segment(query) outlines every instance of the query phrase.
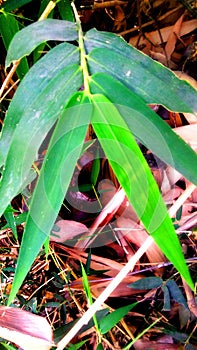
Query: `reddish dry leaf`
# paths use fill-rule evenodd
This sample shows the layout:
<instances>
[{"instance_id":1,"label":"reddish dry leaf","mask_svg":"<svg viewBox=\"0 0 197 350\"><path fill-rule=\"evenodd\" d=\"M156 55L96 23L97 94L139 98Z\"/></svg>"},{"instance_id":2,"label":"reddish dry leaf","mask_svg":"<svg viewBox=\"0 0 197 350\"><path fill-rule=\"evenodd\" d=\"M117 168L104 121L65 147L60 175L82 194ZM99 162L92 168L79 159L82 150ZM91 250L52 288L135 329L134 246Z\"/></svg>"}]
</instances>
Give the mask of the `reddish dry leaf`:
<instances>
[{"instance_id":1,"label":"reddish dry leaf","mask_svg":"<svg viewBox=\"0 0 197 350\"><path fill-rule=\"evenodd\" d=\"M177 21L173 27L173 28L169 36L165 47L165 51L167 55L167 56L169 60L171 56L175 48L175 47L177 40L178 39L180 38L181 30L181 28L183 23L184 13Z\"/></svg>"},{"instance_id":2,"label":"reddish dry leaf","mask_svg":"<svg viewBox=\"0 0 197 350\"><path fill-rule=\"evenodd\" d=\"M37 349L42 350L48 350L54 345L53 340L53 335L52 330L49 324L45 318L17 308L1 306L0 309L0 337L16 344L21 347L25 350L33 350Z\"/></svg>"},{"instance_id":3,"label":"reddish dry leaf","mask_svg":"<svg viewBox=\"0 0 197 350\"><path fill-rule=\"evenodd\" d=\"M140 46L146 46L147 39L151 42L152 42L155 47L160 45L162 42L161 43L161 38L162 36L163 42L167 42L169 36L173 29L173 26L167 26L169 27L160 28L161 37L158 31L158 30L147 33L146 32L146 37L145 39L142 35L139 41L139 35L130 38L129 43L134 46L136 46L138 42L138 48ZM186 21L184 22L181 27L180 33L180 37L185 35L195 30L196 30L197 24L197 19L192 19L194 20Z\"/></svg>"},{"instance_id":4,"label":"reddish dry leaf","mask_svg":"<svg viewBox=\"0 0 197 350\"><path fill-rule=\"evenodd\" d=\"M140 293L140 294L146 291L147 290L137 290L128 287L129 284L134 282L144 277L143 275L140 275L136 276L129 276L125 277L115 290L110 295L110 297L120 297L120 296L124 297L135 294ZM97 298L105 289L109 284L111 282L111 278L107 279L108 278L103 278L103 279L93 276L89 276L88 279L91 291L92 294ZM70 286L69 284L69 288L73 290L84 290L82 279L83 278L78 278L78 279L74 281Z\"/></svg>"},{"instance_id":5,"label":"reddish dry leaf","mask_svg":"<svg viewBox=\"0 0 197 350\"><path fill-rule=\"evenodd\" d=\"M92 254L91 257L91 259L90 268L94 270L107 271L102 273L106 274L112 277L117 275L117 274L122 268L123 267L122 264L117 262L117 261L102 257ZM68 254L69 252L70 256L76 260L80 261L85 264L86 264L88 256L88 254L82 251L78 251L77 249L72 249L65 247L64 247Z\"/></svg>"},{"instance_id":6,"label":"reddish dry leaf","mask_svg":"<svg viewBox=\"0 0 197 350\"><path fill-rule=\"evenodd\" d=\"M53 233L50 238L51 240L52 241L61 243L65 243L69 240L73 240L77 238L76 237L85 233L87 234L89 231L87 227L83 224L75 221L69 220L59 220L55 225L57 226L58 230L58 231L52 230Z\"/></svg>"},{"instance_id":7,"label":"reddish dry leaf","mask_svg":"<svg viewBox=\"0 0 197 350\"><path fill-rule=\"evenodd\" d=\"M141 340L136 341L134 345L134 349L137 350L144 350L148 349L157 350L182 350L185 348L181 345L177 344L173 344L173 339L171 343L169 342L165 342L151 341L147 341L143 340L139 339Z\"/></svg>"}]
</instances>

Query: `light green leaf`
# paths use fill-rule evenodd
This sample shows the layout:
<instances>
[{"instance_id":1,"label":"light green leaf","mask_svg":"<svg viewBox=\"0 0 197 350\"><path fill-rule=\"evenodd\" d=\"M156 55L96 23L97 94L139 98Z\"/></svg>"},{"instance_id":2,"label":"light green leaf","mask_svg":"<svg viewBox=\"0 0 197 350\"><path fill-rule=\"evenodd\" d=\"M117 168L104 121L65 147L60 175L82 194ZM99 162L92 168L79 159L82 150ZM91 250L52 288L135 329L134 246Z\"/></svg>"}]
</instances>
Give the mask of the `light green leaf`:
<instances>
[{"instance_id":1,"label":"light green leaf","mask_svg":"<svg viewBox=\"0 0 197 350\"><path fill-rule=\"evenodd\" d=\"M197 112L197 92L188 83L177 78L174 73L162 65L141 52L130 45L120 37L112 33L102 32L92 29L85 35L85 45L88 52L88 63L91 74L99 72L104 72L114 77L138 95L142 97L148 104L161 104L172 110L183 112Z\"/></svg>"},{"instance_id":2,"label":"light green leaf","mask_svg":"<svg viewBox=\"0 0 197 350\"><path fill-rule=\"evenodd\" d=\"M92 122L95 131L105 153L119 182L123 188L131 204L147 230L153 237L155 241L163 252L187 281L187 282L193 289L193 283L184 259L180 244L171 221L168 215L167 209L163 201L157 185L149 168L142 154L140 149L130 131L116 108L107 98L100 94L91 96L94 106L94 110Z\"/></svg>"},{"instance_id":3,"label":"light green leaf","mask_svg":"<svg viewBox=\"0 0 197 350\"><path fill-rule=\"evenodd\" d=\"M41 21L36 22L26 27L16 34L13 39L9 47L6 59L6 68L14 61L20 59L25 56L30 54L38 45L46 41L52 40L61 41L74 41L78 38L76 24L72 22L54 19L46 19Z\"/></svg>"},{"instance_id":4,"label":"light green leaf","mask_svg":"<svg viewBox=\"0 0 197 350\"><path fill-rule=\"evenodd\" d=\"M197 164L197 156L190 146L185 143L154 111L150 109L140 97L113 78L106 74L99 73L93 75L91 78L91 89L93 93L102 93L114 104L121 114L125 122L135 137L143 144L162 160L174 168L190 181L197 185L197 171L194 164Z\"/></svg>"},{"instance_id":5,"label":"light green leaf","mask_svg":"<svg viewBox=\"0 0 197 350\"><path fill-rule=\"evenodd\" d=\"M73 95L70 100L60 118L55 128L41 171L40 176L33 194L31 201L30 208L19 254L15 276L12 289L9 298L9 303L13 300L32 264L44 242L49 235L55 221L69 185L77 161L80 155L87 130L91 117L92 107L87 96L82 91Z\"/></svg>"},{"instance_id":6,"label":"light green leaf","mask_svg":"<svg viewBox=\"0 0 197 350\"><path fill-rule=\"evenodd\" d=\"M57 60L61 57L59 70L54 61L53 68L46 77L48 71L47 66L52 65L51 61L46 67L46 59L43 66L41 61L38 61L39 69L34 70L35 78L31 70L28 73L17 91L18 93L13 100L13 102L10 106L6 119L1 142L1 147L4 151L5 156L8 151L5 166L0 186L0 216L11 200L18 192L22 185L26 180L33 162L36 158L38 150L47 133L55 122L67 100L78 87L82 84L82 80L80 67L76 64L66 66L68 62L65 57L66 53L65 46L63 58L61 55ZM76 60L76 56L71 54L68 59ZM24 95L28 96L27 97L24 104ZM40 80L36 77L38 73ZM29 80L32 82L29 86ZM30 91L28 90L31 85Z\"/></svg>"},{"instance_id":7,"label":"light green leaf","mask_svg":"<svg viewBox=\"0 0 197 350\"><path fill-rule=\"evenodd\" d=\"M116 310L107 315L99 321L99 326L101 334L105 334L106 333L116 325L129 311L135 307L138 303L137 302L132 304L119 308Z\"/></svg>"}]
</instances>

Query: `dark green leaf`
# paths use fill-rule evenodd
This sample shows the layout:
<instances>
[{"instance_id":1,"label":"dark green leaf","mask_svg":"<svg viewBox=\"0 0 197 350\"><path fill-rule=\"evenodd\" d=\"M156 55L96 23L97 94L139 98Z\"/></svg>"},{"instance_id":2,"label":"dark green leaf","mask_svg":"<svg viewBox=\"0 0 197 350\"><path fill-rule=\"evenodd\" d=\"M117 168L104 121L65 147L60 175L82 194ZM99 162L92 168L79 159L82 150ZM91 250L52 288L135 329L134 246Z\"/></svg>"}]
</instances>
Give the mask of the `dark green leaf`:
<instances>
[{"instance_id":1,"label":"dark green leaf","mask_svg":"<svg viewBox=\"0 0 197 350\"><path fill-rule=\"evenodd\" d=\"M164 301L163 310L166 311L170 311L171 307L170 300L170 296L169 291L166 285L164 284L162 287L162 288L164 295Z\"/></svg>"},{"instance_id":2,"label":"dark green leaf","mask_svg":"<svg viewBox=\"0 0 197 350\"><path fill-rule=\"evenodd\" d=\"M197 185L197 174L196 167L193 165L197 163L197 155L180 137L176 135L170 127L153 111L147 106L141 98L127 88L125 86L108 75L101 73L91 76L91 89L93 93L102 93L114 103L119 110L129 128L136 138L162 160L173 167L189 180Z\"/></svg>"},{"instance_id":3,"label":"dark green leaf","mask_svg":"<svg viewBox=\"0 0 197 350\"><path fill-rule=\"evenodd\" d=\"M99 326L101 334L105 334L106 333L116 325L129 311L135 307L138 303L135 303L119 308L116 310L107 315L99 321Z\"/></svg>"},{"instance_id":4,"label":"dark green leaf","mask_svg":"<svg viewBox=\"0 0 197 350\"><path fill-rule=\"evenodd\" d=\"M21 58L29 54L40 44L46 41L52 40L61 41L72 41L77 39L77 31L76 24L72 22L54 19L47 19L40 21L36 22L26 27L16 34L13 39L9 47L6 59L6 67L8 67L12 62Z\"/></svg>"},{"instance_id":5,"label":"dark green leaf","mask_svg":"<svg viewBox=\"0 0 197 350\"><path fill-rule=\"evenodd\" d=\"M43 244L49 235L56 219L70 182L77 161L83 147L83 143L91 117L92 107L87 96L80 92L73 95L62 114L56 126L46 154L37 184L32 196L30 208L19 254L15 276L11 293L8 301L12 301L38 253Z\"/></svg>"},{"instance_id":6,"label":"dark green leaf","mask_svg":"<svg viewBox=\"0 0 197 350\"><path fill-rule=\"evenodd\" d=\"M168 280L166 283L166 285L169 291L171 298L178 303L182 304L187 308L188 308L187 303L181 291L178 286L174 280Z\"/></svg>"},{"instance_id":7,"label":"dark green leaf","mask_svg":"<svg viewBox=\"0 0 197 350\"><path fill-rule=\"evenodd\" d=\"M19 8L24 5L32 1L32 0L11 0L3 2L2 7L3 10L7 12L9 12Z\"/></svg>"},{"instance_id":8,"label":"dark green leaf","mask_svg":"<svg viewBox=\"0 0 197 350\"><path fill-rule=\"evenodd\" d=\"M17 21L14 16L9 14L3 13L4 14L0 14L0 31L6 50L7 50L11 41L13 37L19 30L19 26ZM23 58L20 63L20 64L17 69L16 72L20 80L21 79L22 79L28 71L29 69L28 63L26 58Z\"/></svg>"},{"instance_id":9,"label":"dark green leaf","mask_svg":"<svg viewBox=\"0 0 197 350\"><path fill-rule=\"evenodd\" d=\"M74 15L72 9L70 0L62 0L58 2L57 5L62 19L65 20L74 22L75 20Z\"/></svg>"},{"instance_id":10,"label":"dark green leaf","mask_svg":"<svg viewBox=\"0 0 197 350\"><path fill-rule=\"evenodd\" d=\"M140 289L141 290L157 288L162 286L163 280L159 277L144 277L146 278L142 278L137 281L134 282L128 285L128 287L136 289Z\"/></svg>"},{"instance_id":11,"label":"dark green leaf","mask_svg":"<svg viewBox=\"0 0 197 350\"><path fill-rule=\"evenodd\" d=\"M43 109L46 109L51 97L48 94L48 90L54 90L54 94L51 99L55 98L57 107L59 103L58 88L58 79L60 79L60 87L64 80L64 76L63 72L69 64L77 64L79 61L79 52L77 47L66 43L64 43L57 46L49 52L32 67L21 83L14 96L7 112L1 138L1 151L6 158L11 139L16 128L21 120L24 119L29 120L29 116L26 116L26 114L34 115L37 110L38 98L40 96ZM82 75L78 82L77 77L73 76L73 81L69 79L69 68L67 73L68 77L65 81L65 87L68 86L64 94L65 98L62 104L65 104L66 100L71 96L74 91L79 88L82 83ZM53 85L53 79L57 79L56 86ZM53 125L55 118L52 120L48 129ZM42 96L44 92L46 95ZM47 117L50 119L51 115ZM61 80L61 75L62 77L62 83Z\"/></svg>"},{"instance_id":12,"label":"dark green leaf","mask_svg":"<svg viewBox=\"0 0 197 350\"><path fill-rule=\"evenodd\" d=\"M59 55L54 57L54 62L51 64L50 57L54 54L53 50L41 60L31 69L22 82L11 104L7 114L1 140L1 150L3 150L6 158L4 173L0 185L0 192L1 198L0 209L1 215L14 196L18 193L29 174L29 172L38 150L47 133L55 122L67 100L72 94L82 84L82 80L80 67L76 64L68 65L72 59L73 62L78 60L78 50L72 46L67 47L67 43L62 46L55 48L55 52L59 51ZM24 95L26 97L24 104ZM71 48L69 56L69 48Z\"/></svg>"},{"instance_id":13,"label":"dark green leaf","mask_svg":"<svg viewBox=\"0 0 197 350\"><path fill-rule=\"evenodd\" d=\"M91 73L104 72L110 74L138 95L142 97L148 104L161 104L167 107L168 109L183 112L197 112L197 92L188 83L177 78L171 71L130 45L120 37L112 33L102 32L92 29L85 35L85 43L88 54L88 63Z\"/></svg>"}]
</instances>

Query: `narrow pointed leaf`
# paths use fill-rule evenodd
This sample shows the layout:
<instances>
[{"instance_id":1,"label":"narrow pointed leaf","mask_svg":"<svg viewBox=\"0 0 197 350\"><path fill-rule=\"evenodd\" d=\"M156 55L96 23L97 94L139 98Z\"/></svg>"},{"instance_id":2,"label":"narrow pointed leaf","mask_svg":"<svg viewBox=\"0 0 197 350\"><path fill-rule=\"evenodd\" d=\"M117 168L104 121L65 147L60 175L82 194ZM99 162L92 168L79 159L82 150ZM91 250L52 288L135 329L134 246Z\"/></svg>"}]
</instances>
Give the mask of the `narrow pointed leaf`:
<instances>
[{"instance_id":1,"label":"narrow pointed leaf","mask_svg":"<svg viewBox=\"0 0 197 350\"><path fill-rule=\"evenodd\" d=\"M130 131L118 111L110 101L102 95L93 95L92 100L94 105L94 109L92 123L98 138L105 153L119 182L125 191L128 198L131 204L147 230L153 237L156 243L167 257L187 281L187 282L193 289L193 284L182 253L181 247L165 205L160 194L158 187L148 166L142 154L140 149Z\"/></svg>"},{"instance_id":2,"label":"narrow pointed leaf","mask_svg":"<svg viewBox=\"0 0 197 350\"><path fill-rule=\"evenodd\" d=\"M105 334L106 333L116 325L127 313L135 307L138 303L135 303L119 308L116 310L107 315L102 319L99 322L99 326L101 334Z\"/></svg>"},{"instance_id":3,"label":"narrow pointed leaf","mask_svg":"<svg viewBox=\"0 0 197 350\"><path fill-rule=\"evenodd\" d=\"M1 151L3 148L5 156L8 151L2 179L0 185L0 216L11 200L18 192L29 175L29 172L33 162L36 158L39 147L62 110L66 102L71 95L81 84L81 72L80 67L76 64L66 66L66 61L59 71L53 64L53 72L51 81L47 79L38 87L39 81L36 76L34 80L31 69L24 79L17 92L18 92L11 105L6 119L1 142ZM44 71L41 63L36 72L45 76L45 69ZM34 90L34 82L36 86L35 91L28 94L29 82L31 77L31 89ZM27 96L27 100L23 104L24 98L23 91ZM12 129L15 124L15 130ZM33 98L29 101L30 96Z\"/></svg>"},{"instance_id":4,"label":"narrow pointed leaf","mask_svg":"<svg viewBox=\"0 0 197 350\"><path fill-rule=\"evenodd\" d=\"M102 32L92 29L85 35L85 43L88 54L88 62L91 74L99 72L103 72L107 73L123 83L126 86L144 99L148 104L161 104L169 108L167 109L185 112L197 111L197 92L186 82L179 79L168 69L141 52L130 45L120 37L112 33Z\"/></svg>"},{"instance_id":5,"label":"narrow pointed leaf","mask_svg":"<svg viewBox=\"0 0 197 350\"><path fill-rule=\"evenodd\" d=\"M111 102L115 104L127 125L136 138L162 160L174 168L190 181L197 185L197 170L194 164L197 164L197 156L190 146L185 143L157 114L146 105L142 98L127 88L121 83L108 75L103 73L97 73L92 76L90 85L93 93L103 93Z\"/></svg>"},{"instance_id":6,"label":"narrow pointed leaf","mask_svg":"<svg viewBox=\"0 0 197 350\"><path fill-rule=\"evenodd\" d=\"M59 96L56 96L56 89L59 88L52 85L54 80L58 75L61 79L61 71L71 64L79 64L79 52L78 48L67 43L64 43L57 46L50 51L33 66L23 80L16 92L11 102L5 119L0 141L1 151L6 158L11 139L16 128L21 120L24 119L30 120L26 114L34 115L37 109L36 105L38 97L45 91L47 95L43 98L42 103L44 109L47 107L49 98L48 93L49 86L53 86L56 104L58 107ZM82 78L77 80L78 75L73 77L73 82L68 79L66 86L68 86L65 93L65 101L69 98L76 89L79 88L82 83ZM67 98L66 94L70 93ZM67 73L69 76L69 68ZM51 114L47 119L51 118Z\"/></svg>"},{"instance_id":7,"label":"narrow pointed leaf","mask_svg":"<svg viewBox=\"0 0 197 350\"><path fill-rule=\"evenodd\" d=\"M20 59L25 56L30 54L38 45L46 41L52 40L59 41L72 41L76 40L78 36L76 24L72 22L54 19L47 19L40 21L36 22L26 27L16 34L13 39L9 47L6 59L6 68L14 61Z\"/></svg>"},{"instance_id":8,"label":"narrow pointed leaf","mask_svg":"<svg viewBox=\"0 0 197 350\"><path fill-rule=\"evenodd\" d=\"M40 176L32 197L30 208L19 254L15 276L9 300L10 303L15 296L31 266L39 251L46 239L50 233L63 201L71 179L77 161L80 155L91 116L91 105L87 96L79 92L72 96L65 110L62 114L57 124L50 142L43 166L41 170Z\"/></svg>"}]
</instances>

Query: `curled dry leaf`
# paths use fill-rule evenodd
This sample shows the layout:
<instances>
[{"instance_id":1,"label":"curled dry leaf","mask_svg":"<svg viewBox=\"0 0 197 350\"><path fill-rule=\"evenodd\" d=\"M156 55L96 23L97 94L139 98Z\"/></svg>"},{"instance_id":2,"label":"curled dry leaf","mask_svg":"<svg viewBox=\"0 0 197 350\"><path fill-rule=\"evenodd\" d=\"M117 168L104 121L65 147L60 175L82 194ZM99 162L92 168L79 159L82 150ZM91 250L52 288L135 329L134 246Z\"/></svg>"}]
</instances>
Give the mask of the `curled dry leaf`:
<instances>
[{"instance_id":1,"label":"curled dry leaf","mask_svg":"<svg viewBox=\"0 0 197 350\"><path fill-rule=\"evenodd\" d=\"M89 231L87 227L83 224L75 221L69 220L60 220L55 224L55 228L52 230L52 234L50 238L51 240L52 241L62 243L66 243L67 241L71 241L77 239L75 238L81 235L86 234L89 232Z\"/></svg>"},{"instance_id":2,"label":"curled dry leaf","mask_svg":"<svg viewBox=\"0 0 197 350\"><path fill-rule=\"evenodd\" d=\"M53 335L52 330L49 324L45 318L20 309L11 307L1 306L0 309L0 337L7 340L12 342L19 346L25 350L36 350L34 349L43 350L48 350L54 345L53 340Z\"/></svg>"}]
</instances>

